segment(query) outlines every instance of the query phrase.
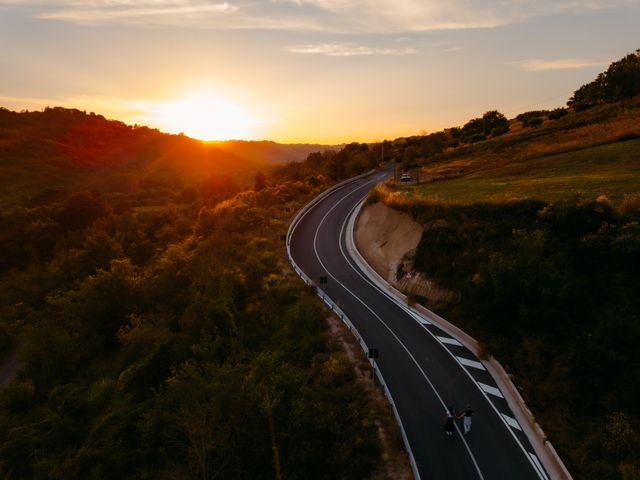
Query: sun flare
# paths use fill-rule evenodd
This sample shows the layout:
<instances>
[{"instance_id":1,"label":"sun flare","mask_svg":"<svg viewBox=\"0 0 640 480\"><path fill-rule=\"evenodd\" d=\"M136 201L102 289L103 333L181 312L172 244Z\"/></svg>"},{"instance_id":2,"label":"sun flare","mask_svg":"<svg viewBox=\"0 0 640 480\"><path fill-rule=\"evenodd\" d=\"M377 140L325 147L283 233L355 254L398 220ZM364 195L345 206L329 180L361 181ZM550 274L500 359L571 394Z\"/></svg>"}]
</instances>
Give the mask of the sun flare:
<instances>
[{"instance_id":1,"label":"sun flare","mask_svg":"<svg viewBox=\"0 0 640 480\"><path fill-rule=\"evenodd\" d=\"M155 115L157 123L161 129L173 133L183 133L188 136L198 139L205 140L252 139L256 133L256 128L260 122L249 111L227 99L207 94L200 94L177 100L165 102L157 106Z\"/></svg>"}]
</instances>

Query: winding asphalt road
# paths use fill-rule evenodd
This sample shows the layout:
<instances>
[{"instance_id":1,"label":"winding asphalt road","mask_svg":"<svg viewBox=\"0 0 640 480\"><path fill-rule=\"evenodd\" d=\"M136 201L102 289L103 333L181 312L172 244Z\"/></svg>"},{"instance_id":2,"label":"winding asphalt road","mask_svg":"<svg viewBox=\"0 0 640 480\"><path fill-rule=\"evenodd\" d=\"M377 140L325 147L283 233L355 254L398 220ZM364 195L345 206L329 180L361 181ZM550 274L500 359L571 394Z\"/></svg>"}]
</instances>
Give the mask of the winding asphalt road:
<instances>
[{"instance_id":1,"label":"winding asphalt road","mask_svg":"<svg viewBox=\"0 0 640 480\"><path fill-rule=\"evenodd\" d=\"M392 171L390 167L347 183L318 198L292 223L287 240L292 260L348 317L369 347L379 349L379 358L376 363L389 389L407 439L410 452L415 461L414 471L420 479L472 479L497 480L550 479L549 475L540 462L493 379L476 357L456 340L432 323L416 314L373 284L350 257L345 239L346 226L349 216L374 185L390 175ZM462 435L462 423L458 420L455 436L445 436L443 429L446 406L453 405L457 411L462 411L468 402L474 409L472 430L468 435ZM320 277L326 277L327 282L320 285Z\"/></svg>"}]
</instances>

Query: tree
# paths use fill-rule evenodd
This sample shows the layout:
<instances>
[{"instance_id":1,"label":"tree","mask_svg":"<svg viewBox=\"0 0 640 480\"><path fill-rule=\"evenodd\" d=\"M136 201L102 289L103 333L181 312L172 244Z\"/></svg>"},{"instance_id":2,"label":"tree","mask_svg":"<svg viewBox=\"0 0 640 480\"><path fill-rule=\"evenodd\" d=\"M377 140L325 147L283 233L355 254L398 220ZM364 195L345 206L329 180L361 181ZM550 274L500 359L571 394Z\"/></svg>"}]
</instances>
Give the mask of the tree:
<instances>
[{"instance_id":1,"label":"tree","mask_svg":"<svg viewBox=\"0 0 640 480\"><path fill-rule=\"evenodd\" d=\"M472 141L471 138L475 138L479 136L484 136L483 127L483 122L481 118L476 118L467 122L462 128L462 141Z\"/></svg>"},{"instance_id":2,"label":"tree","mask_svg":"<svg viewBox=\"0 0 640 480\"><path fill-rule=\"evenodd\" d=\"M263 190L266 186L266 178L263 172L262 171L258 171L254 177L254 191L258 192Z\"/></svg>"},{"instance_id":3,"label":"tree","mask_svg":"<svg viewBox=\"0 0 640 480\"><path fill-rule=\"evenodd\" d=\"M608 69L605 75L605 95L608 101L616 101L625 98L635 96L640 94L640 48L633 53L629 54L622 59L611 64Z\"/></svg>"},{"instance_id":4,"label":"tree","mask_svg":"<svg viewBox=\"0 0 640 480\"><path fill-rule=\"evenodd\" d=\"M484 135L489 136L496 136L504 134L508 131L508 121L505 116L496 110L492 110L485 113L482 118L482 126Z\"/></svg>"},{"instance_id":5,"label":"tree","mask_svg":"<svg viewBox=\"0 0 640 480\"><path fill-rule=\"evenodd\" d=\"M612 63L604 73L600 73L595 80L582 86L574 92L573 96L568 100L567 105L579 111L587 109L599 104L618 101L635 96L640 95L640 48L633 53L627 55L620 60Z\"/></svg>"},{"instance_id":6,"label":"tree","mask_svg":"<svg viewBox=\"0 0 640 480\"><path fill-rule=\"evenodd\" d=\"M573 108L577 111L585 110L603 102L603 96L605 81L605 73L600 73L597 78L593 81L580 87L567 102L568 106Z\"/></svg>"},{"instance_id":7,"label":"tree","mask_svg":"<svg viewBox=\"0 0 640 480\"><path fill-rule=\"evenodd\" d=\"M87 192L79 192L74 194L66 200L54 214L54 217L64 230L72 230L85 229L98 219L107 213L108 208L102 201L102 200Z\"/></svg>"}]
</instances>

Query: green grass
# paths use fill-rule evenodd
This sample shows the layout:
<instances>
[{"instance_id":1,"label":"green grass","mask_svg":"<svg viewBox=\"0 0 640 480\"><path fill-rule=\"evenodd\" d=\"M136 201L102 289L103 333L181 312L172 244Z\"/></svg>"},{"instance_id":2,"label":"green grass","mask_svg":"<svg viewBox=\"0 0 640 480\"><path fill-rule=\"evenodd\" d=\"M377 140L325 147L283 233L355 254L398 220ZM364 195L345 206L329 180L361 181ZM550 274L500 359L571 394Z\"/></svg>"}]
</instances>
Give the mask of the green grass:
<instances>
[{"instance_id":1,"label":"green grass","mask_svg":"<svg viewBox=\"0 0 640 480\"><path fill-rule=\"evenodd\" d=\"M582 200L594 199L601 195L606 195L611 201L618 202L627 194L640 192L640 140L636 139L519 162L495 169L478 171L459 178L438 181L413 187L400 188L428 200L443 201L463 204L481 202L501 202L522 199L537 199L547 201L554 201L571 198Z\"/></svg>"}]
</instances>

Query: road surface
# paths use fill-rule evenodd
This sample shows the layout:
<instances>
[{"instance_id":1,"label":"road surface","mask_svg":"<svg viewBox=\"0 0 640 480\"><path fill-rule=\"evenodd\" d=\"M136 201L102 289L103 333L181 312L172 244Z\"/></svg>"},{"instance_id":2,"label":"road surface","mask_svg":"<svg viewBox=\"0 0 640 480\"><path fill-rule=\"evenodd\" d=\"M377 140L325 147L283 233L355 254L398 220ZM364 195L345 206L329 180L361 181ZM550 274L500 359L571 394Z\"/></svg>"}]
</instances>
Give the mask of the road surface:
<instances>
[{"instance_id":1,"label":"road surface","mask_svg":"<svg viewBox=\"0 0 640 480\"><path fill-rule=\"evenodd\" d=\"M292 223L287 240L292 261L347 315L368 347L379 349L379 355L376 364L389 389L415 463L414 470L419 478L426 480L443 479L525 480L550 478L493 379L476 357L455 339L375 286L357 266L349 254L345 240L346 225L349 215L373 186L392 173L391 167L342 185L319 199ZM445 408L451 404L460 413L468 402L474 410L472 428L468 435L462 435L462 420L458 420L455 435L444 435Z\"/></svg>"}]
</instances>

